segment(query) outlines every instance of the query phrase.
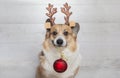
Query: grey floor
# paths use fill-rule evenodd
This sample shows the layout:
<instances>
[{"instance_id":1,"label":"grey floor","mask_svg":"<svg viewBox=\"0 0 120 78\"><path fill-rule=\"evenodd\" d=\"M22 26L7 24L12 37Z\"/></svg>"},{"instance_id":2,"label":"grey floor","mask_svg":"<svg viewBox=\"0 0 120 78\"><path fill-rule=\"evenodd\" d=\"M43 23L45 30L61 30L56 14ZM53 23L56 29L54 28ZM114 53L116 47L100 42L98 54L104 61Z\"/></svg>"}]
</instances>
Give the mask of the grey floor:
<instances>
[{"instance_id":1,"label":"grey floor","mask_svg":"<svg viewBox=\"0 0 120 78\"><path fill-rule=\"evenodd\" d=\"M40 52L41 48L42 42L44 39L45 30L44 27L44 23L47 17L45 15L46 10L45 9L48 3L53 3L57 7L60 12L61 5L67 1L72 7L73 14L70 19L80 23L81 27L81 29L78 35L78 39L80 46L80 51L82 55L81 68L80 72L79 73L76 78L120 78L120 25L120 0L4 0L0 0L0 78L35 78L35 69L38 64L38 53ZM56 16L56 23L64 23L63 14L59 12L54 16Z\"/></svg>"}]
</instances>

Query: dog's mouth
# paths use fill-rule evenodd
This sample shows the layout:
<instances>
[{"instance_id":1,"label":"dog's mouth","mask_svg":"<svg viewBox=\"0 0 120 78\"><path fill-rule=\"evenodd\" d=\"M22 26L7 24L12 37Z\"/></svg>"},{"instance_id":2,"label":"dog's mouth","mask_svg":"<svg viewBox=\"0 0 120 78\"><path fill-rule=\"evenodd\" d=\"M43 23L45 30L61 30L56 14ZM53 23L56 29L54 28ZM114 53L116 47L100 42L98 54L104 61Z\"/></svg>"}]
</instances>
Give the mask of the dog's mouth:
<instances>
[{"instance_id":1,"label":"dog's mouth","mask_svg":"<svg viewBox=\"0 0 120 78\"><path fill-rule=\"evenodd\" d=\"M56 45L54 43L53 39L52 41L52 43L55 47Z\"/></svg>"}]
</instances>

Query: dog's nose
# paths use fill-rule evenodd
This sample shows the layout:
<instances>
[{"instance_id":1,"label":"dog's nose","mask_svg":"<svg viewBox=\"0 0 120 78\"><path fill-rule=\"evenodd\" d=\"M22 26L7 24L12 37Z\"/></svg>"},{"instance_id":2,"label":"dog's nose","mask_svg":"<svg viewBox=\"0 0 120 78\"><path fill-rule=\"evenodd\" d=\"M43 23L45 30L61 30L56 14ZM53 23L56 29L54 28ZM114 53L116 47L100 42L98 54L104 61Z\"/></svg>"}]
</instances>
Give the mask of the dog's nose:
<instances>
[{"instance_id":1,"label":"dog's nose","mask_svg":"<svg viewBox=\"0 0 120 78\"><path fill-rule=\"evenodd\" d=\"M57 42L58 45L62 45L63 44L63 40L62 39L58 39Z\"/></svg>"}]
</instances>

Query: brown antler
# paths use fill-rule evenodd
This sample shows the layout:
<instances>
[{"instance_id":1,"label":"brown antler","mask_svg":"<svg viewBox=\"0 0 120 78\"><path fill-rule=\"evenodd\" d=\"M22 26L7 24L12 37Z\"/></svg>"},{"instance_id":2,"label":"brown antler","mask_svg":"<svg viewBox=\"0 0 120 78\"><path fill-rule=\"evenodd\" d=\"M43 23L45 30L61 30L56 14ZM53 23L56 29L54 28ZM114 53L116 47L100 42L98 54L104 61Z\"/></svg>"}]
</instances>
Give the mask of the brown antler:
<instances>
[{"instance_id":1,"label":"brown antler","mask_svg":"<svg viewBox=\"0 0 120 78\"><path fill-rule=\"evenodd\" d=\"M47 9L49 13L46 13L46 14L49 18L53 26L55 24L54 21L55 21L55 17L51 17L57 12L57 8L53 8L53 5L49 4L47 5L49 6L45 9Z\"/></svg>"},{"instance_id":2,"label":"brown antler","mask_svg":"<svg viewBox=\"0 0 120 78\"><path fill-rule=\"evenodd\" d=\"M65 2L64 7L61 8L61 12L65 14L66 16L65 18L64 16L65 22L65 24L69 25L69 20L70 16L72 13L73 12L69 12L69 11L71 7L72 6L69 6L67 2L66 4Z\"/></svg>"}]
</instances>

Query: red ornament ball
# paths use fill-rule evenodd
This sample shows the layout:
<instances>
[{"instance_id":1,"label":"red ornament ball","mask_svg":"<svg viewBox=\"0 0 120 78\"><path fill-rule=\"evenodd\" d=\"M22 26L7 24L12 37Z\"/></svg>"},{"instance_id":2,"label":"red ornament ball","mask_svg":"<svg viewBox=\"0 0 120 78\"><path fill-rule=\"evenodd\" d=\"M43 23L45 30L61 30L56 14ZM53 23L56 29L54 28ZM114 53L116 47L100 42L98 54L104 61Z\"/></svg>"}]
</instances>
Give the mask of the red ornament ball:
<instances>
[{"instance_id":1,"label":"red ornament ball","mask_svg":"<svg viewBox=\"0 0 120 78\"><path fill-rule=\"evenodd\" d=\"M59 59L55 61L53 65L54 70L59 73L62 73L66 71L68 66L65 60L61 59Z\"/></svg>"}]
</instances>

